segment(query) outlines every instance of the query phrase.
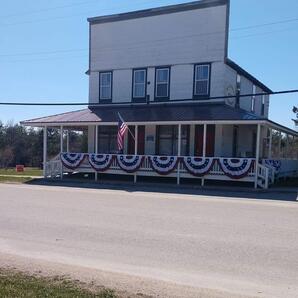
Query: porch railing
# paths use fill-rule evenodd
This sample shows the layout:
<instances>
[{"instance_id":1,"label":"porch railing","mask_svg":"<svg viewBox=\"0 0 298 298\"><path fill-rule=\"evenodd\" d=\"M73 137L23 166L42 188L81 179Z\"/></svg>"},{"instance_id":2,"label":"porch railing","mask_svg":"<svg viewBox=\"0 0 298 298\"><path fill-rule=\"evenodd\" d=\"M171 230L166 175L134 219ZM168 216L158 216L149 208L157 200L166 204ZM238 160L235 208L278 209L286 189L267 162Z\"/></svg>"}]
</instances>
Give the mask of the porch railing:
<instances>
[{"instance_id":1,"label":"porch railing","mask_svg":"<svg viewBox=\"0 0 298 298\"><path fill-rule=\"evenodd\" d=\"M138 156L143 160L135 171L126 171L119 164L118 155L113 155L110 164L106 169L97 171L100 173L141 176L163 176L174 177L178 179L183 178L195 178L215 180L225 180L234 181L253 182L257 181L257 185L262 188L268 188L270 184L273 184L276 178L286 176L284 175L293 176L298 175L298 160L276 160L266 164L263 159L262 163L258 163L256 172L256 163L255 159L239 158L221 158L217 157L209 158L179 157L157 157L166 159L172 158L176 158L176 166L171 170L165 174L161 173L152 166L152 158L156 156ZM91 173L98 172L90 165L90 161L88 160L89 154L77 154L82 156L82 161L75 167L68 167L62 162L59 154L53 160L46 162L45 177L62 177L62 172L78 172ZM212 165L209 164L209 168L205 173L203 167L199 168L202 170L198 175L195 171L196 169L193 164L193 172L186 168L185 161L190 158L194 163L198 160L203 162L210 158ZM133 159L137 156L127 156L123 155L123 157L129 157ZM227 168L222 168L224 164ZM245 166L250 167L245 169ZM235 176L232 172L235 171ZM238 166L232 166L238 164Z\"/></svg>"}]
</instances>

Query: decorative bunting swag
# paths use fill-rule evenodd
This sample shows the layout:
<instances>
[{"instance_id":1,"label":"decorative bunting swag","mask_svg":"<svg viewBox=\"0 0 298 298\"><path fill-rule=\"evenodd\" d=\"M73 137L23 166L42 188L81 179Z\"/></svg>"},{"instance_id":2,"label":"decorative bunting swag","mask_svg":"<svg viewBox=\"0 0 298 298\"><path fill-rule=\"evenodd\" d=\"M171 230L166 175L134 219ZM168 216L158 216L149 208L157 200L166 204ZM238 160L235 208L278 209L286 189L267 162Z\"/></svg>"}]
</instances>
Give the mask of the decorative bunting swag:
<instances>
[{"instance_id":1,"label":"decorative bunting swag","mask_svg":"<svg viewBox=\"0 0 298 298\"><path fill-rule=\"evenodd\" d=\"M186 169L191 175L198 176L203 176L209 173L212 168L214 164L215 160L214 158L209 158L191 157L183 157L183 163Z\"/></svg>"},{"instance_id":2,"label":"decorative bunting swag","mask_svg":"<svg viewBox=\"0 0 298 298\"><path fill-rule=\"evenodd\" d=\"M229 177L233 179L240 179L247 176L250 170L254 163L254 159L250 159L224 158L220 158L219 160L218 158L219 164L223 172Z\"/></svg>"},{"instance_id":3,"label":"decorative bunting swag","mask_svg":"<svg viewBox=\"0 0 298 298\"><path fill-rule=\"evenodd\" d=\"M124 171L128 173L133 173L137 171L141 166L144 158L144 156L138 155L117 155L117 161L120 168Z\"/></svg>"},{"instance_id":4,"label":"decorative bunting swag","mask_svg":"<svg viewBox=\"0 0 298 298\"><path fill-rule=\"evenodd\" d=\"M62 153L60 154L61 160L62 162L65 167L70 169L74 170L80 166L83 161L85 157L85 154L83 153Z\"/></svg>"},{"instance_id":5,"label":"decorative bunting swag","mask_svg":"<svg viewBox=\"0 0 298 298\"><path fill-rule=\"evenodd\" d=\"M280 170L281 166L281 160L265 159L263 159L262 162L263 165L268 167L273 168L275 173L278 174Z\"/></svg>"},{"instance_id":6,"label":"decorative bunting swag","mask_svg":"<svg viewBox=\"0 0 298 298\"><path fill-rule=\"evenodd\" d=\"M109 169L113 159L113 155L111 154L89 154L88 157L88 161L92 168L98 172L103 172Z\"/></svg>"},{"instance_id":7,"label":"decorative bunting swag","mask_svg":"<svg viewBox=\"0 0 298 298\"><path fill-rule=\"evenodd\" d=\"M159 174L162 175L167 175L174 171L177 166L179 159L177 156L150 156L148 157L152 168Z\"/></svg>"}]
</instances>

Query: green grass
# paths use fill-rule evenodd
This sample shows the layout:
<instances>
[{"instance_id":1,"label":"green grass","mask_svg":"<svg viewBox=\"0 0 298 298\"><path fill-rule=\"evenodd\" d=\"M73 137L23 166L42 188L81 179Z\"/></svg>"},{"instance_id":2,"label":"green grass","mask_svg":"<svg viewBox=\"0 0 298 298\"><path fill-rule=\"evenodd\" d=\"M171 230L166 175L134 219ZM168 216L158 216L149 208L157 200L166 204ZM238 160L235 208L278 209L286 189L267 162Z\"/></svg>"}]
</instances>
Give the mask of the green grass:
<instances>
[{"instance_id":1,"label":"green grass","mask_svg":"<svg viewBox=\"0 0 298 298\"><path fill-rule=\"evenodd\" d=\"M43 173L42 170L41 170L37 168L31 168L27 167L29 168L25 168L24 172L16 172L15 168L4 169L0 169L0 175L11 175L28 176L42 176Z\"/></svg>"},{"instance_id":2,"label":"green grass","mask_svg":"<svg viewBox=\"0 0 298 298\"><path fill-rule=\"evenodd\" d=\"M33 276L29 276L21 273L14 273L6 271L0 271L0 297L7 298L45 298L49 297L54 298L116 298L114 291L107 289L102 289L94 292L89 291L80 284L72 281L61 278L45 278Z\"/></svg>"},{"instance_id":3,"label":"green grass","mask_svg":"<svg viewBox=\"0 0 298 298\"><path fill-rule=\"evenodd\" d=\"M22 177L6 176L0 176L0 183L24 183L28 182L33 179L30 177Z\"/></svg>"}]
</instances>

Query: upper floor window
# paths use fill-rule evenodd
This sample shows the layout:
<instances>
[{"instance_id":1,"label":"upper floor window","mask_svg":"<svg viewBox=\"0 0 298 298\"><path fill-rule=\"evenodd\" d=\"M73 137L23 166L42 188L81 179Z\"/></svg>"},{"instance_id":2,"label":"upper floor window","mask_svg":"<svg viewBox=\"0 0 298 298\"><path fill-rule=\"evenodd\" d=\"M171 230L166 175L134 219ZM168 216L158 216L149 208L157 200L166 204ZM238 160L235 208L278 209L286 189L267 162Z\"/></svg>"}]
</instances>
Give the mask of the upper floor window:
<instances>
[{"instance_id":1,"label":"upper floor window","mask_svg":"<svg viewBox=\"0 0 298 298\"><path fill-rule=\"evenodd\" d=\"M155 86L155 98L163 98L167 99L169 98L169 94L170 74L170 68L168 67L163 67L159 68L156 68L156 74L155 79L156 77Z\"/></svg>"},{"instance_id":2,"label":"upper floor window","mask_svg":"<svg viewBox=\"0 0 298 298\"><path fill-rule=\"evenodd\" d=\"M112 73L111 71L109 72L101 72L100 75L100 80L99 84L100 94L99 99L102 100L111 100L112 98Z\"/></svg>"},{"instance_id":3,"label":"upper floor window","mask_svg":"<svg viewBox=\"0 0 298 298\"><path fill-rule=\"evenodd\" d=\"M196 97L207 96L209 95L210 83L210 65L208 64L198 64L200 65L195 65L194 84L194 96Z\"/></svg>"},{"instance_id":4,"label":"upper floor window","mask_svg":"<svg viewBox=\"0 0 298 298\"><path fill-rule=\"evenodd\" d=\"M135 69L133 72L133 99L145 99L146 97L146 91L147 73L147 69Z\"/></svg>"}]
</instances>

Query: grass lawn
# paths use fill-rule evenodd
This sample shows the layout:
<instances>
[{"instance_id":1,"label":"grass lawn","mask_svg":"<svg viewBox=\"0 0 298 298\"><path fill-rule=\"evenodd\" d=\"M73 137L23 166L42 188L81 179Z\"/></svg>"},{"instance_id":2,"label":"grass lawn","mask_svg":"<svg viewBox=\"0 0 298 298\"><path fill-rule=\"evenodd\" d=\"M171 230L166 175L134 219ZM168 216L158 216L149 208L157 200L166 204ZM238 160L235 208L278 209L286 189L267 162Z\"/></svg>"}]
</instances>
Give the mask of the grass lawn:
<instances>
[{"instance_id":1,"label":"grass lawn","mask_svg":"<svg viewBox=\"0 0 298 298\"><path fill-rule=\"evenodd\" d=\"M24 274L20 273L14 273L6 271L0 270L0 297L11 298L43 298L47 297L60 298L115 298L117 297L112 290L106 289L99 290L96 292L92 292L84 288L78 283L60 278L45 278L32 276L28 276Z\"/></svg>"},{"instance_id":2,"label":"grass lawn","mask_svg":"<svg viewBox=\"0 0 298 298\"><path fill-rule=\"evenodd\" d=\"M5 183L9 182L14 183L24 183L29 181L33 179L32 178L28 176L29 177L23 177L7 176L0 176L0 183Z\"/></svg>"},{"instance_id":3,"label":"grass lawn","mask_svg":"<svg viewBox=\"0 0 298 298\"><path fill-rule=\"evenodd\" d=\"M43 172L41 169L37 168L33 168L27 167L29 168L25 168L24 172L16 172L15 168L4 169L0 169L0 175L11 175L28 176L42 176Z\"/></svg>"}]
</instances>

